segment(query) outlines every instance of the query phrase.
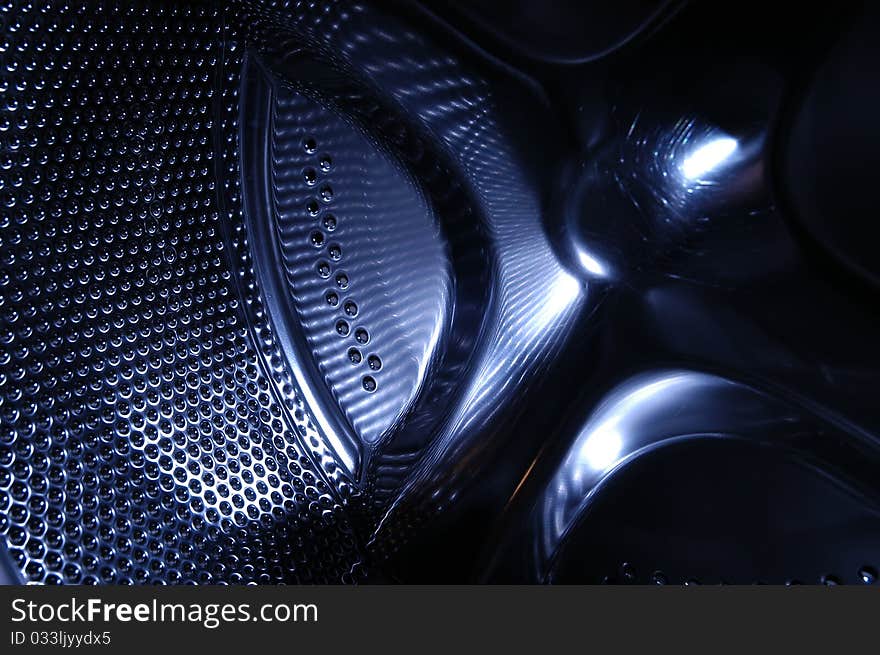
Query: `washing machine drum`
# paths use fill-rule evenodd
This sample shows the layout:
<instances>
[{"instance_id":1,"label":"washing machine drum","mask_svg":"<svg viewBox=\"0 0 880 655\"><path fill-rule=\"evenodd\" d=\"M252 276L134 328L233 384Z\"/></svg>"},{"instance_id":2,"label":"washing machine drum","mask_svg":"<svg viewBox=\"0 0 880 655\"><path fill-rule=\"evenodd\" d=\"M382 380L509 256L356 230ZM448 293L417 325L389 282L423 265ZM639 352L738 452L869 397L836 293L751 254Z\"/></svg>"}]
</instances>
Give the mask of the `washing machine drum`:
<instances>
[{"instance_id":1,"label":"washing machine drum","mask_svg":"<svg viewBox=\"0 0 880 655\"><path fill-rule=\"evenodd\" d=\"M843 53L817 62L781 57L772 16L748 43L705 33L705 9L678 2L604 4L524 2L516 14L494 2L450 3L253 0L214 2L9 0L0 7L0 555L6 581L41 583L162 583L874 581L880 535L877 499L878 417L871 389L880 378L876 298L863 238L825 239L832 205L811 201L807 176L828 180L808 159L812 95L786 94L802 72L853 61ZM851 24L836 14L819 41L846 45ZM858 247L858 271L841 264L850 246Z\"/></svg>"}]
</instances>

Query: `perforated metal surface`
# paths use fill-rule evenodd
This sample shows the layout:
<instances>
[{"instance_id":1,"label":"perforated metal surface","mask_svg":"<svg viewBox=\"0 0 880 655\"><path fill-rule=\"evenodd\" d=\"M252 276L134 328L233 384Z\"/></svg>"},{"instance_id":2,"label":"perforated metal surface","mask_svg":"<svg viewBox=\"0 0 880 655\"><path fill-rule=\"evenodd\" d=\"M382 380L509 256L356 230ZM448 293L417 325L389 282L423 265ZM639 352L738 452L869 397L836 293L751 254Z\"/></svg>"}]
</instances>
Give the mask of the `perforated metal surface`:
<instances>
[{"instance_id":1,"label":"perforated metal surface","mask_svg":"<svg viewBox=\"0 0 880 655\"><path fill-rule=\"evenodd\" d=\"M582 294L552 256L541 227L535 184L506 143L489 86L442 48L376 9L348 3L258 2L182 5L148 2L122 7L86 3L7 4L3 59L14 94L6 106L3 246L5 299L4 465L10 553L30 579L47 581L336 580L356 578L364 560L350 526L354 519L366 541L379 526L385 534L372 548L381 556L393 551L457 489L432 474L454 452L485 449L484 429L530 386L525 377L544 366ZM245 209L241 183L251 184L258 168L241 140L260 119L257 111L241 117L244 66L265 56L276 95L269 135L257 148L272 160L271 203ZM268 283L260 224L276 227L286 288ZM412 494L419 517L382 518L389 506ZM324 379L320 390L297 375L309 355ZM302 329L311 352L291 348L290 329ZM279 297L292 298L296 317L278 316ZM353 443L346 424L333 429L339 411L362 444Z\"/></svg>"},{"instance_id":2,"label":"perforated metal surface","mask_svg":"<svg viewBox=\"0 0 880 655\"><path fill-rule=\"evenodd\" d=\"M265 370L258 352L273 353L260 325L248 325L241 305L261 302L233 267L240 214L237 203L237 68L221 66L225 48L234 62L235 38L224 31L222 11L210 3L21 2L5 2L0 10L3 105L0 109L0 311L0 529L13 559L27 580L39 582L149 582L344 581L360 577L362 559L341 501L347 488L314 463L323 452L294 388L280 398L271 377L283 382L280 372Z\"/></svg>"},{"instance_id":3,"label":"perforated metal surface","mask_svg":"<svg viewBox=\"0 0 880 655\"><path fill-rule=\"evenodd\" d=\"M359 580L577 582L874 582L880 532L877 315L874 291L825 271L780 206L769 169L783 86L801 78L809 43L793 54L777 43L787 12L754 26L740 3L694 4L613 56L575 66L538 65L430 12L421 3L284 0L209 2L17 1L0 3L0 568L31 582L354 582ZM707 30L724 9L731 37Z\"/></svg>"}]
</instances>

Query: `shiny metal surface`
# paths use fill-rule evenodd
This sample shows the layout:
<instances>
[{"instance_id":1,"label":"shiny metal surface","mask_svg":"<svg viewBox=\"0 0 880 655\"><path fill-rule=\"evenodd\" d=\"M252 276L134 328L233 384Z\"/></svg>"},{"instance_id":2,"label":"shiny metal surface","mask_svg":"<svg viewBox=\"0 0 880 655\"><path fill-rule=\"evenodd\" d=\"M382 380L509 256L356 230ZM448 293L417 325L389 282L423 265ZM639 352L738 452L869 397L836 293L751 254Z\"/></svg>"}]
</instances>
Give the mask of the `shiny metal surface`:
<instances>
[{"instance_id":1,"label":"shiny metal surface","mask_svg":"<svg viewBox=\"0 0 880 655\"><path fill-rule=\"evenodd\" d=\"M875 580L880 539L876 386L880 378L879 317L870 253L858 221L834 222L835 208L865 208L866 184L848 194L825 170L871 170L869 148L850 147L849 168L836 166L837 146L810 160L810 134L876 137L872 124L821 113L829 74L875 56L862 41L866 17L860 5L825 7L783 41L790 15L755 3L648 3L638 15L588 2L559 9L596 20L550 23L547 11L528 2L536 33L521 35L523 13L504 18L492 1L446 13L424 3L234 1L223 5L140 2L125 7L21 2L4 5L0 121L0 528L14 576L45 583L240 582L863 582ZM865 96L858 65L840 95L855 107Z\"/></svg>"},{"instance_id":2,"label":"shiny metal surface","mask_svg":"<svg viewBox=\"0 0 880 655\"><path fill-rule=\"evenodd\" d=\"M514 519L515 531L525 531L508 537L507 547L498 547L496 566L507 574L531 581L550 581L556 578L561 552L576 530L588 530L587 518L596 499L633 462L674 445L682 449L692 442L719 440L727 442L746 441L759 445L753 456L763 449L783 450L787 459L800 462L804 467L823 466L825 471L858 471L862 460L877 461L877 445L865 434L849 433L834 415L810 416L807 409L790 406L744 385L705 373L689 371L660 371L626 381L601 400L561 457L537 497L528 501L527 516ZM861 500L875 520L879 508L875 482L870 477L856 482L867 494ZM722 564L715 575L730 582L755 582L734 579L731 561ZM818 444L820 433L829 436L837 433L838 443ZM776 584L786 581L779 572L766 572ZM759 525L766 517L757 515L754 524ZM670 489L656 489L654 493L670 493ZM870 548L863 555L874 557ZM804 542L804 551L812 546Z\"/></svg>"},{"instance_id":3,"label":"shiny metal surface","mask_svg":"<svg viewBox=\"0 0 880 655\"><path fill-rule=\"evenodd\" d=\"M507 150L490 87L425 39L386 18L380 32L366 9L344 29L327 35L311 54L301 52L303 38L295 24L279 27L271 42L277 46L262 53L262 66L330 107L356 139L332 150L334 166L354 166L359 157L378 157L368 147L395 159L418 187L407 192L427 199L402 201L399 217L383 214L394 203L385 190L381 202L361 208L342 204L362 185L377 186L368 176L334 185L334 200L316 216L297 223L297 242L308 251L311 232L327 212L361 234L345 251L359 251L364 271L344 265L359 307L378 305L370 329L380 346L384 337L395 344L381 358L392 368L397 357L405 363L392 375L376 375L377 390L367 395L358 383L347 385L357 394L354 407L328 373L328 385L349 422L352 436L363 444L357 457L366 460L363 478L380 518L375 539L382 540L404 505L443 502L447 468L470 448L487 448L488 435L502 424L489 418L502 412L528 390L528 378L545 366L587 290L560 266L551 251L541 224L538 192L514 152ZM335 321L345 320L343 302L322 323L323 337L337 346L335 356L314 345L312 356L328 370L336 360L350 376L347 348L357 347L357 321L344 336L337 333ZM280 180L258 197L274 196L278 225L285 221ZM326 287L309 262L303 268L316 291L323 312ZM445 82L423 90L420 76L440 75ZM374 166L369 175L385 175L382 184L389 184L387 165ZM289 236L281 226L278 239L283 258ZM302 212L311 196L307 193L291 203ZM254 206L250 213L262 220L273 212ZM310 317L300 309L298 322L309 332ZM330 143L315 133L316 148L330 148ZM324 431L347 429L339 419ZM275 162L276 175L284 175L289 167ZM312 138L303 132L291 138L296 143ZM300 165L288 176L300 184ZM295 298L299 280L289 274ZM374 422L365 432L360 415ZM396 385L384 392L382 379ZM339 274L333 262L328 280ZM411 374L402 368L411 359ZM335 53L325 60L321 52ZM381 96L368 95L381 88Z\"/></svg>"},{"instance_id":4,"label":"shiny metal surface","mask_svg":"<svg viewBox=\"0 0 880 655\"><path fill-rule=\"evenodd\" d=\"M322 447L295 390L281 397L272 390L276 373L262 365L259 353L269 348L249 327L243 307L256 300L241 289L230 251L236 176L235 113L223 105L235 95L237 74L224 81L219 67L234 37L224 32L224 11L201 3L107 5L16 2L3 4L3 213L0 222L2 337L0 380L0 508L4 547L24 581L51 584L156 583L337 582L363 577L364 557L342 503L343 487L318 463Z\"/></svg>"},{"instance_id":5,"label":"shiny metal surface","mask_svg":"<svg viewBox=\"0 0 880 655\"><path fill-rule=\"evenodd\" d=\"M332 440L351 475L358 475L359 449L348 444L358 441L367 450L404 418L423 382L448 322L453 290L446 243L423 195L391 161L384 158L341 117L332 122L333 112L312 104L302 95L274 87L271 115L265 123L273 134L242 135L259 141L244 148L249 152L271 153L272 161L266 163L268 188L254 189L249 215L264 220L274 215L271 238L254 237L255 246L264 250L257 260L284 272L289 289L280 291L269 312L293 317L295 326L300 326L309 348L303 351L290 350L293 362L312 358L344 415L334 422ZM241 95L250 102L269 89L249 88ZM323 384L309 393L314 397L325 393ZM241 109L248 116L257 112L247 105ZM289 299L293 307L275 307ZM266 229L262 226L253 226L252 233ZM259 69L245 75L265 75ZM324 432L332 434L328 420Z\"/></svg>"}]
</instances>

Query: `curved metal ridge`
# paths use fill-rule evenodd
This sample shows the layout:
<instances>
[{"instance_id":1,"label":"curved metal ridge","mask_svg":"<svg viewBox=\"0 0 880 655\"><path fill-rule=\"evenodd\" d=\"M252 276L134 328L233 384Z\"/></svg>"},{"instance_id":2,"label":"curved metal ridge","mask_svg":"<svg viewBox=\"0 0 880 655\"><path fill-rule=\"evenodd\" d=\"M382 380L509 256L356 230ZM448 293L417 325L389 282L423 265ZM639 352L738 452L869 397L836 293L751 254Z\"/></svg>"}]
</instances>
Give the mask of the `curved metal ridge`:
<instances>
[{"instance_id":1,"label":"curved metal ridge","mask_svg":"<svg viewBox=\"0 0 880 655\"><path fill-rule=\"evenodd\" d=\"M475 2L441 18L414 1L258 0L105 3L11 0L0 12L0 583L331 583L388 580L407 582L872 583L877 579L880 521L879 306L877 300L872 177L878 167L876 8L843 2L813 7L792 30L790 8L755 2Z\"/></svg>"},{"instance_id":2,"label":"curved metal ridge","mask_svg":"<svg viewBox=\"0 0 880 655\"><path fill-rule=\"evenodd\" d=\"M627 380L606 394L587 418L579 432L555 462L540 491L530 499L514 503L518 513L507 518L510 532L494 550L497 554L493 566L532 581L545 581L552 576L558 553L589 512L594 499L624 469L640 458L646 458L659 449L695 440L712 439L743 440L783 451L796 459L816 463L825 470L857 471L861 459L876 463L880 455L876 441L853 436L849 442L830 422L824 425L829 437L817 437L823 417L811 415L808 410L787 404L747 385L698 371L674 370L645 373ZM867 477L847 481L861 490L863 502L880 512L877 483Z\"/></svg>"}]
</instances>

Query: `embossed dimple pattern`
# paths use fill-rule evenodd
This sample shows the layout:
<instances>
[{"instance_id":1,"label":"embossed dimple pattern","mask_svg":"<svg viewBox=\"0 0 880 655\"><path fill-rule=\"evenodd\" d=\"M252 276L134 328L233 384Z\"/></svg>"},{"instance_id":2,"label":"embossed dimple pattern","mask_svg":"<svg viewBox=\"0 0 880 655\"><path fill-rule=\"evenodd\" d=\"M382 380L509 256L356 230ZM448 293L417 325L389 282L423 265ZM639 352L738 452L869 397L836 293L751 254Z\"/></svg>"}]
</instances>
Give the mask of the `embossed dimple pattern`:
<instances>
[{"instance_id":1,"label":"embossed dimple pattern","mask_svg":"<svg viewBox=\"0 0 880 655\"><path fill-rule=\"evenodd\" d=\"M0 333L0 534L26 580L51 583L346 581L362 575L361 558L343 505L347 487L327 459L296 390L285 380L266 324L248 324L243 305L259 308L261 299L248 280L247 258L234 273L227 250L241 240L241 219L237 204L237 53L231 40L224 45L223 17L215 5L177 3L5 2L0 9Z\"/></svg>"},{"instance_id":2,"label":"embossed dimple pattern","mask_svg":"<svg viewBox=\"0 0 880 655\"><path fill-rule=\"evenodd\" d=\"M399 420L418 392L448 317L451 281L445 243L432 209L414 181L339 113L279 83L275 90L271 151L273 158L272 194L281 259L303 330L327 384L357 435L366 443L374 443Z\"/></svg>"}]
</instances>

